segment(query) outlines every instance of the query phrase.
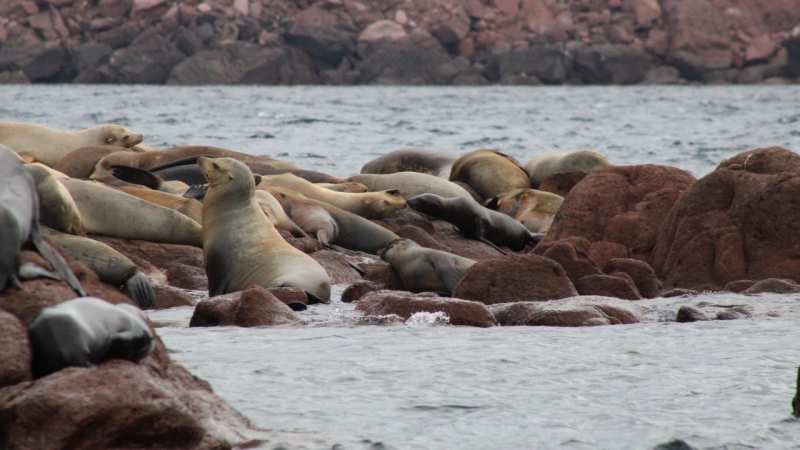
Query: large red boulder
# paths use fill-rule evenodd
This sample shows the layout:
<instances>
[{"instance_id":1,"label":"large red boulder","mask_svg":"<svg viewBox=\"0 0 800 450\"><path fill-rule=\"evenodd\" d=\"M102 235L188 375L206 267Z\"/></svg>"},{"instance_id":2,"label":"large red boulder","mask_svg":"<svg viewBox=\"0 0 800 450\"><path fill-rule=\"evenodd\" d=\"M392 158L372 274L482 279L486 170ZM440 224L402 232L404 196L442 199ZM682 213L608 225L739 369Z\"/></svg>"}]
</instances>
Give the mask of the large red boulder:
<instances>
[{"instance_id":1,"label":"large red boulder","mask_svg":"<svg viewBox=\"0 0 800 450\"><path fill-rule=\"evenodd\" d=\"M615 243L627 248L627 255L616 254L612 257L632 257L649 262L655 244L659 229L672 206L678 198L696 179L684 170L671 167L655 165L636 165L611 167L594 171L575 186L566 197L546 237L535 250L542 255L559 240L577 237L585 238L590 242L589 253L595 253L595 246L601 247L604 251ZM605 262L598 266L603 267Z\"/></svg>"},{"instance_id":2,"label":"large red boulder","mask_svg":"<svg viewBox=\"0 0 800 450\"><path fill-rule=\"evenodd\" d=\"M190 322L190 327L227 326L253 327L258 326L290 325L299 323L300 319L289 306L278 299L263 287L255 286L243 291L212 297L199 302L195 309Z\"/></svg>"},{"instance_id":3,"label":"large red boulder","mask_svg":"<svg viewBox=\"0 0 800 450\"><path fill-rule=\"evenodd\" d=\"M640 300L642 297L631 277L624 273L617 272L613 274L606 274L588 275L582 278L575 283L576 288L581 295L593 295L618 298L628 300Z\"/></svg>"},{"instance_id":4,"label":"large red boulder","mask_svg":"<svg viewBox=\"0 0 800 450\"><path fill-rule=\"evenodd\" d=\"M781 147L771 147L744 152L723 162L712 172L693 185L675 205L665 220L654 254L653 266L663 281L666 288L677 287L701 290L719 290L731 281L744 279L759 280L767 278L784 278L800 282L800 260L796 257L800 248L800 155Z\"/></svg>"},{"instance_id":5,"label":"large red boulder","mask_svg":"<svg viewBox=\"0 0 800 450\"><path fill-rule=\"evenodd\" d=\"M484 304L477 302L454 298L440 297L430 294L413 294L409 292L381 290L368 293L357 302L356 309L362 312L367 316L384 316L393 314L407 319L416 313L423 312L433 313L438 312L444 312L449 318L449 323L453 325L462 325L482 327L488 327L496 325L496 321L494 317Z\"/></svg>"},{"instance_id":6,"label":"large red boulder","mask_svg":"<svg viewBox=\"0 0 800 450\"><path fill-rule=\"evenodd\" d=\"M0 361L2 361L2 365L0 365L0 387L14 384L31 379L31 351L27 331L15 316L7 312L0 310L0 345Z\"/></svg>"},{"instance_id":7,"label":"large red boulder","mask_svg":"<svg viewBox=\"0 0 800 450\"><path fill-rule=\"evenodd\" d=\"M454 297L478 301L487 304L521 301L544 301L579 295L566 272L556 261L537 255L527 254L525 255L513 255L480 261L468 269L464 277L455 289Z\"/></svg>"},{"instance_id":8,"label":"large red boulder","mask_svg":"<svg viewBox=\"0 0 800 450\"><path fill-rule=\"evenodd\" d=\"M636 323L640 322L641 313L628 302L612 298L592 296L581 296L572 298L543 302L518 302L492 305L490 308L500 324L504 326L556 326L569 327Z\"/></svg>"}]
</instances>

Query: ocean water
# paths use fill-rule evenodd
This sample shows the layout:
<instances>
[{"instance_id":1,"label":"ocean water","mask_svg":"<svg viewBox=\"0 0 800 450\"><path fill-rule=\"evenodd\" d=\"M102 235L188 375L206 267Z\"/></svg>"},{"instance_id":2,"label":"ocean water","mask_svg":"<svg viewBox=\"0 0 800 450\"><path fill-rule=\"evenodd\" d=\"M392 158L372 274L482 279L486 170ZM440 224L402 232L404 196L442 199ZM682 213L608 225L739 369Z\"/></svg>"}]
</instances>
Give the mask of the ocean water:
<instances>
[{"instance_id":1,"label":"ocean water","mask_svg":"<svg viewBox=\"0 0 800 450\"><path fill-rule=\"evenodd\" d=\"M152 318L167 325L158 330L175 359L212 384L218 393L262 427L313 435L338 448L381 448L411 449L647 449L676 437L702 449L800 449L800 423L790 417L790 404L800 357L800 295L704 294L691 299L656 299L637 302L647 320L636 325L583 328L507 327L480 329L448 326L439 316L423 315L396 326L363 325L352 306L337 301L302 312L307 325L293 328L186 328L190 307L154 312ZM661 87L321 88L77 86L0 86L0 120L34 121L57 127L78 128L113 121L144 133L150 145L209 144L287 159L309 168L343 176L358 172L362 164L381 153L406 146L460 152L486 146L503 149L524 162L538 151L552 148L598 148L618 164L651 163L675 165L702 177L722 160L744 149L774 145L800 150L800 87ZM666 323L683 303L721 309L742 304L753 314L748 319L687 324Z\"/></svg>"}]
</instances>

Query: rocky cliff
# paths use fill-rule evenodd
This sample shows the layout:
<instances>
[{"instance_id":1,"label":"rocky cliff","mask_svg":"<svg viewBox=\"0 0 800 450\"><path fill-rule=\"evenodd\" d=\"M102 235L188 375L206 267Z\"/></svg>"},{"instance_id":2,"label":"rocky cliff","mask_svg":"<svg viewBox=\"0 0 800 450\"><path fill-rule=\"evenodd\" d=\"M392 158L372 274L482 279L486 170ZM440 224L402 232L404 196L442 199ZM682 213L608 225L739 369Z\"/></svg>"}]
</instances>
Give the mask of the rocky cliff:
<instances>
[{"instance_id":1,"label":"rocky cliff","mask_svg":"<svg viewBox=\"0 0 800 450\"><path fill-rule=\"evenodd\" d=\"M82 83L223 84L615 84L704 82L723 83L790 82L800 76L800 0L280 0L5 0L0 3L0 82L75 82Z\"/></svg>"}]
</instances>

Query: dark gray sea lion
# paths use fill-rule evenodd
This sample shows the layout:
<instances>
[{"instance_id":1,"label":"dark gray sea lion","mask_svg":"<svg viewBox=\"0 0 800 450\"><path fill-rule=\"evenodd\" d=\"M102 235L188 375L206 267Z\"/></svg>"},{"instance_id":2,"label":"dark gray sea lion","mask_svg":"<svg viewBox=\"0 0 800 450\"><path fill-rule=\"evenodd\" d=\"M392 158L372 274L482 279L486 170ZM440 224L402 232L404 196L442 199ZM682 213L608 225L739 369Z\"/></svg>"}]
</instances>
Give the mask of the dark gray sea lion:
<instances>
[{"instance_id":1,"label":"dark gray sea lion","mask_svg":"<svg viewBox=\"0 0 800 450\"><path fill-rule=\"evenodd\" d=\"M86 293L62 256L43 239L40 228L39 213L39 200L35 183L31 175L12 151L2 146L0 153L0 292L10 284L19 287L18 275L25 277L27 273L19 273L19 254L24 244L30 242L43 257L48 261L59 276L69 284L71 288L81 295Z\"/></svg>"},{"instance_id":2,"label":"dark gray sea lion","mask_svg":"<svg viewBox=\"0 0 800 450\"><path fill-rule=\"evenodd\" d=\"M483 199L488 199L517 188L530 188L530 183L528 174L514 158L504 153L490 149L481 149L462 155L453 163L449 179L453 181L459 181L469 184Z\"/></svg>"},{"instance_id":3,"label":"dark gray sea lion","mask_svg":"<svg viewBox=\"0 0 800 450\"><path fill-rule=\"evenodd\" d=\"M423 247L409 239L397 239L381 252L381 257L389 263L407 290L414 292L423 292L427 291L441 293L451 296L466 272L476 261L447 252Z\"/></svg>"},{"instance_id":4,"label":"dark gray sea lion","mask_svg":"<svg viewBox=\"0 0 800 450\"><path fill-rule=\"evenodd\" d=\"M446 198L433 194L423 194L407 200L409 207L434 218L447 221L455 225L464 236L470 238L482 241L491 245L506 246L516 251L522 250L528 245L539 241L544 235L531 233L525 226L513 218L501 213L489 209L479 204L471 198L456 197L452 198Z\"/></svg>"},{"instance_id":5,"label":"dark gray sea lion","mask_svg":"<svg viewBox=\"0 0 800 450\"><path fill-rule=\"evenodd\" d=\"M153 306L155 301L155 292L149 280L130 259L104 243L88 238L59 232L45 227L43 231L44 235L67 256L73 259L84 263L96 273L101 281L117 286L124 286L129 296L142 308L148 308Z\"/></svg>"},{"instance_id":6,"label":"dark gray sea lion","mask_svg":"<svg viewBox=\"0 0 800 450\"><path fill-rule=\"evenodd\" d=\"M457 156L429 150L413 149L402 149L390 152L366 163L361 169L361 174L387 174L406 171L416 172L429 174L447 178L449 174L450 168Z\"/></svg>"},{"instance_id":7,"label":"dark gray sea lion","mask_svg":"<svg viewBox=\"0 0 800 450\"><path fill-rule=\"evenodd\" d=\"M155 345L152 333L141 312L134 307L126 304L114 305L94 297L82 297L43 309L30 325L29 334L31 341L34 376L41 377L68 367L90 367L109 359L124 359L137 362L153 350Z\"/></svg>"}]
</instances>

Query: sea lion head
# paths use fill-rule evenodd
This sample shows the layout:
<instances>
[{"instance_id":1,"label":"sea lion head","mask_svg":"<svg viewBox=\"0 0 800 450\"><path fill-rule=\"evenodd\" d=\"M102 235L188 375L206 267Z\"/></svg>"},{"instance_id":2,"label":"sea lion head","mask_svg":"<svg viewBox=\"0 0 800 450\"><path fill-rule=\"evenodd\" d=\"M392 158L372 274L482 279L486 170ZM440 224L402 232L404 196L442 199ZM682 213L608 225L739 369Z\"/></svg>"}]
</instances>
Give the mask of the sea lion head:
<instances>
[{"instance_id":1,"label":"sea lion head","mask_svg":"<svg viewBox=\"0 0 800 450\"><path fill-rule=\"evenodd\" d=\"M386 216L397 210L405 208L407 204L405 198L400 195L398 190L393 189L371 193L373 194L364 199L367 206L379 216Z\"/></svg>"},{"instance_id":2,"label":"sea lion head","mask_svg":"<svg viewBox=\"0 0 800 450\"><path fill-rule=\"evenodd\" d=\"M135 133L119 125L113 124L108 124L100 127L101 129L101 133L102 143L108 145L113 145L125 147L132 147L142 142L143 140L143 135L139 133Z\"/></svg>"},{"instance_id":3,"label":"sea lion head","mask_svg":"<svg viewBox=\"0 0 800 450\"><path fill-rule=\"evenodd\" d=\"M206 197L213 192L216 195L230 195L243 194L250 198L254 195L255 187L254 177L248 166L243 163L232 158L225 157L221 158L199 157L197 162L208 182L209 186L209 191Z\"/></svg>"},{"instance_id":4,"label":"sea lion head","mask_svg":"<svg viewBox=\"0 0 800 450\"><path fill-rule=\"evenodd\" d=\"M410 239L404 238L399 238L392 241L383 249L378 254L384 261L388 261L401 252L420 246L416 242Z\"/></svg>"},{"instance_id":5,"label":"sea lion head","mask_svg":"<svg viewBox=\"0 0 800 450\"><path fill-rule=\"evenodd\" d=\"M441 210L443 206L444 198L438 195L429 193L425 193L409 198L407 201L408 206L413 209L424 214L435 216L441 215Z\"/></svg>"}]
</instances>

